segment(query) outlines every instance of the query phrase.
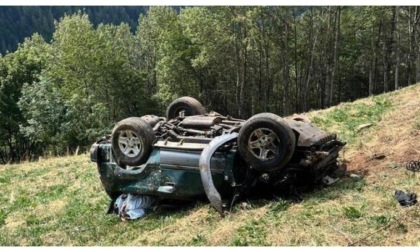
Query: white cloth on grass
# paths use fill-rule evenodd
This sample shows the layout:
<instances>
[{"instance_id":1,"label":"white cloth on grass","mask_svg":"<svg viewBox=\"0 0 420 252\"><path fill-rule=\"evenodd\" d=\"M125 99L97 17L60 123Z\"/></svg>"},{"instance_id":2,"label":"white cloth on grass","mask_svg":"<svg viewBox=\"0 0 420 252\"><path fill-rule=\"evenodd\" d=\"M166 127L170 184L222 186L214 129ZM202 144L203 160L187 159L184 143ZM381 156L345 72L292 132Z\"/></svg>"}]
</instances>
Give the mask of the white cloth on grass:
<instances>
[{"instance_id":1,"label":"white cloth on grass","mask_svg":"<svg viewBox=\"0 0 420 252\"><path fill-rule=\"evenodd\" d=\"M118 212L119 217L123 220L132 220L143 217L146 213L145 209L151 208L151 207L155 201L154 197L143 195L135 195L128 193L130 194L123 194L119 196L115 202L114 207Z\"/></svg>"}]
</instances>

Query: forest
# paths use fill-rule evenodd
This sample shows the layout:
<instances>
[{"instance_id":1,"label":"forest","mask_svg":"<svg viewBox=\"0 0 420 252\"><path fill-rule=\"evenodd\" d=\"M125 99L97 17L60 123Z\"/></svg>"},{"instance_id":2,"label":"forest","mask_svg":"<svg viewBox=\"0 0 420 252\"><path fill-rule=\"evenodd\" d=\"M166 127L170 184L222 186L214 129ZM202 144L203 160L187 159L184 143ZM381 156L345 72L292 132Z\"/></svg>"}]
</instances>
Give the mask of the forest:
<instances>
[{"instance_id":1,"label":"forest","mask_svg":"<svg viewBox=\"0 0 420 252\"><path fill-rule=\"evenodd\" d=\"M0 163L16 162L35 159L40 156L64 155L86 150L99 137L110 132L115 123L127 117L149 114L163 115L167 105L175 98L188 95L199 99L207 109L245 119L257 113L266 111L284 116L323 108L364 97L394 90L420 81L420 8L416 6L345 6L290 7L286 6L207 6L178 8L160 6L149 8L138 17L138 23L134 29L127 23L94 24L87 10L66 14L55 22L51 38L35 33L26 38L14 51L0 57Z\"/></svg>"},{"instance_id":2,"label":"forest","mask_svg":"<svg viewBox=\"0 0 420 252\"><path fill-rule=\"evenodd\" d=\"M8 52L16 51L18 43L23 42L25 37L29 37L36 32L40 34L46 41L50 41L55 28L54 21L59 20L63 15L77 13L77 11L82 10L88 15L91 22L96 26L102 23L106 24L109 23L117 25L123 22L127 23L130 27L133 33L136 28L139 15L146 12L147 7L139 6L0 6L0 53L4 54Z\"/></svg>"}]
</instances>

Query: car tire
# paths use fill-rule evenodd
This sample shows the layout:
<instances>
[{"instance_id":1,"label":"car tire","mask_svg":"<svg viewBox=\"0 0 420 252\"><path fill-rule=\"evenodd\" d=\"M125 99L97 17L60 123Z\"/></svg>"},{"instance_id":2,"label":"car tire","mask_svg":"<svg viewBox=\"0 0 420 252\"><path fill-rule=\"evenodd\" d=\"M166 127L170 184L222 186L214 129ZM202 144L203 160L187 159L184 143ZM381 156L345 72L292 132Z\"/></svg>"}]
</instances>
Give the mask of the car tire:
<instances>
[{"instance_id":1,"label":"car tire","mask_svg":"<svg viewBox=\"0 0 420 252\"><path fill-rule=\"evenodd\" d=\"M265 172L283 169L294 153L296 143L296 139L292 129L284 119L277 115L270 113L260 113L249 118L240 129L238 137L238 148L241 155L251 168L259 172Z\"/></svg>"},{"instance_id":2,"label":"car tire","mask_svg":"<svg viewBox=\"0 0 420 252\"><path fill-rule=\"evenodd\" d=\"M152 127L148 122L141 118L137 117L131 117L118 122L115 126L112 132L111 141L114 157L118 165L124 167L128 165L131 166L137 166L146 162L150 154L155 137Z\"/></svg>"},{"instance_id":3,"label":"car tire","mask_svg":"<svg viewBox=\"0 0 420 252\"><path fill-rule=\"evenodd\" d=\"M206 113L204 106L197 100L191 97L185 96L186 97L181 97L173 101L168 107L166 111L166 116L168 120L181 116L185 116L198 115L202 115Z\"/></svg>"},{"instance_id":4,"label":"car tire","mask_svg":"<svg viewBox=\"0 0 420 252\"><path fill-rule=\"evenodd\" d=\"M158 116L154 115L146 115L141 117L139 117L148 123L152 128L161 120Z\"/></svg>"}]
</instances>

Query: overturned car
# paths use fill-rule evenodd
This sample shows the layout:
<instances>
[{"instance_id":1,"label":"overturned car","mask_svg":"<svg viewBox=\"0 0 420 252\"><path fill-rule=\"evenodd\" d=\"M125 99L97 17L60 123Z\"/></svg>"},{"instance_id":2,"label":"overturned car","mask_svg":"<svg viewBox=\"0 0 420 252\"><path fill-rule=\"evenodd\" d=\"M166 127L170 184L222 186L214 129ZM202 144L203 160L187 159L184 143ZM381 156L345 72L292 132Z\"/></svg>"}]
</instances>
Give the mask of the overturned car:
<instances>
[{"instance_id":1,"label":"overturned car","mask_svg":"<svg viewBox=\"0 0 420 252\"><path fill-rule=\"evenodd\" d=\"M247 120L237 119L214 112L207 113L201 103L190 97L181 97L172 102L167 108L166 117L149 115L124 119L116 124L111 135L104 137L92 145L90 153L92 162L96 162L103 187L113 202L123 194L146 195L158 201L191 200L207 198L215 209L223 216L225 207L233 204L238 199L261 187L274 193L279 192L289 193L297 188L307 188L337 180L345 171L345 166L337 161L338 156L345 143L337 139L336 135L321 130L302 117L297 116L288 120L271 113L261 113L253 116Z\"/></svg>"}]
</instances>

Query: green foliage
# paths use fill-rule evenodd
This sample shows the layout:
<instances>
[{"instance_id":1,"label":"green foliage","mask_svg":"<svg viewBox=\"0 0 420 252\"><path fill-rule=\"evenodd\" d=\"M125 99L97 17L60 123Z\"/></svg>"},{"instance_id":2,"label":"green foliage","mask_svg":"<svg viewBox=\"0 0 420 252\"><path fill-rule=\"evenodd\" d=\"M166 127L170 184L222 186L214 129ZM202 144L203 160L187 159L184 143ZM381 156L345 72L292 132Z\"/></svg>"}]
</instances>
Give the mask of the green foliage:
<instances>
[{"instance_id":1,"label":"green foliage","mask_svg":"<svg viewBox=\"0 0 420 252\"><path fill-rule=\"evenodd\" d=\"M40 81L30 85L24 85L22 89L22 96L18 103L28 123L20 125L20 132L32 142L40 147L53 146L56 150L63 147L63 140L61 135L62 127L61 127L65 120L66 112L67 108L62 97L52 85L51 81L42 77L41 77ZM61 154L53 150L52 151L56 154Z\"/></svg>"},{"instance_id":2,"label":"green foliage","mask_svg":"<svg viewBox=\"0 0 420 252\"><path fill-rule=\"evenodd\" d=\"M349 218L350 219L357 219L361 217L362 217L362 215L361 211L355 208L356 207L349 206L351 207L344 207L343 209L345 217Z\"/></svg>"},{"instance_id":3,"label":"green foliage","mask_svg":"<svg viewBox=\"0 0 420 252\"><path fill-rule=\"evenodd\" d=\"M391 220L392 219L388 216L382 215L378 215L376 216L372 216L369 221L369 225L375 228L380 228L389 224Z\"/></svg>"},{"instance_id":4,"label":"green foliage","mask_svg":"<svg viewBox=\"0 0 420 252\"><path fill-rule=\"evenodd\" d=\"M147 15L140 17L140 23L135 37L139 47L139 56L142 60L139 64L141 73L146 77L146 84L149 90L155 90L155 92L148 92L150 96L154 96L157 101L166 105L179 96L186 95L198 97L199 93L190 60L194 52L191 48L189 39L183 33L182 25L174 9L169 7L151 7Z\"/></svg>"},{"instance_id":5,"label":"green foliage","mask_svg":"<svg viewBox=\"0 0 420 252\"><path fill-rule=\"evenodd\" d=\"M252 15L252 10L248 7L232 7L225 6L221 7L201 7L186 9L181 12L179 17L183 30L183 35L190 40L188 50L184 50L188 57L192 70L192 74L190 78L194 78L201 100L206 104L211 104L213 109L219 112L244 117L248 117L251 111L248 110L251 99L245 99L245 94L251 95L256 87L255 85L245 85L248 72L252 70L252 68L247 69L248 54L251 48L249 44L251 39L247 36L247 32L251 25L252 21L248 16Z\"/></svg>"},{"instance_id":6,"label":"green foliage","mask_svg":"<svg viewBox=\"0 0 420 252\"><path fill-rule=\"evenodd\" d=\"M24 86L20 105L26 116L28 123L21 126L21 132L36 143L42 144L43 150L52 154L65 154L68 150L73 151L79 147L83 149L100 136L109 133L112 123L134 114L144 114L147 110L144 105L150 105L150 100L144 97L142 91L142 78L132 66L133 62L133 37L128 26L124 24L119 26L107 25L101 25L95 30L86 14L79 13L71 16L65 16L57 25L44 73L44 77L36 84ZM124 85L124 89L119 88Z\"/></svg>"},{"instance_id":7,"label":"green foliage","mask_svg":"<svg viewBox=\"0 0 420 252\"><path fill-rule=\"evenodd\" d=\"M48 46L39 35L36 34L30 38L26 39L24 43L20 45L17 51L0 59L0 116L2 119L0 122L0 158L3 163L7 160L18 161L25 156L30 156L32 151L31 144L19 131L19 125L26 123L26 119L19 108L18 103L24 85L29 85L38 80L41 72L45 65Z\"/></svg>"},{"instance_id":8,"label":"green foliage","mask_svg":"<svg viewBox=\"0 0 420 252\"><path fill-rule=\"evenodd\" d=\"M0 209L0 226L4 225L5 224L6 214L3 210L4 209Z\"/></svg>"},{"instance_id":9,"label":"green foliage","mask_svg":"<svg viewBox=\"0 0 420 252\"><path fill-rule=\"evenodd\" d=\"M346 183L341 183L337 185L336 186L343 190L347 190L352 191L361 192L363 191L365 187L367 182L366 179L362 178L348 178L350 179L345 179Z\"/></svg>"},{"instance_id":10,"label":"green foliage","mask_svg":"<svg viewBox=\"0 0 420 252\"><path fill-rule=\"evenodd\" d=\"M237 231L237 236L234 237L231 244L233 246L270 246L266 239L266 232L263 226L264 223L254 220L249 222L242 227L240 227Z\"/></svg>"},{"instance_id":11,"label":"green foliage","mask_svg":"<svg viewBox=\"0 0 420 252\"><path fill-rule=\"evenodd\" d=\"M285 200L281 199L271 205L270 208L270 209L273 213L277 213L280 212L285 211L289 208L290 204L291 203Z\"/></svg>"},{"instance_id":12,"label":"green foliage","mask_svg":"<svg viewBox=\"0 0 420 252\"><path fill-rule=\"evenodd\" d=\"M191 242L187 245L190 246L197 246L202 245L207 243L206 238L199 234L195 236L191 239Z\"/></svg>"}]
</instances>

